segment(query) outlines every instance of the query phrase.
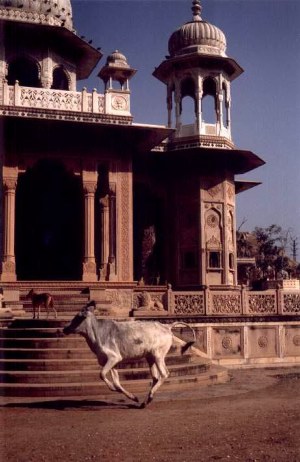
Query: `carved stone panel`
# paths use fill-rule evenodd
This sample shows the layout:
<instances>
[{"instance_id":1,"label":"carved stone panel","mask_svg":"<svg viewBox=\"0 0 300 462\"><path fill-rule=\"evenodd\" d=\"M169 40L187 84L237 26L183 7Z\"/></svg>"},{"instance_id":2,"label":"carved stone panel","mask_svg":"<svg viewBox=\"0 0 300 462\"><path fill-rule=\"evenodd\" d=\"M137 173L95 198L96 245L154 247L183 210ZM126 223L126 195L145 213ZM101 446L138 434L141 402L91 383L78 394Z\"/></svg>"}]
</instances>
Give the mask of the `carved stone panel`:
<instances>
[{"instance_id":1,"label":"carved stone panel","mask_svg":"<svg viewBox=\"0 0 300 462\"><path fill-rule=\"evenodd\" d=\"M253 326L248 329L248 332L249 358L255 358L274 357L278 356L277 354L276 331L276 326L268 328L257 326Z\"/></svg>"},{"instance_id":2,"label":"carved stone panel","mask_svg":"<svg viewBox=\"0 0 300 462\"><path fill-rule=\"evenodd\" d=\"M247 295L247 305L246 309L248 314L255 315L266 315L277 314L276 292L270 293L261 292L257 293L249 292Z\"/></svg>"},{"instance_id":3,"label":"carved stone panel","mask_svg":"<svg viewBox=\"0 0 300 462\"><path fill-rule=\"evenodd\" d=\"M193 315L200 314L204 316L205 312L204 293L199 292L195 293L187 292L172 292L172 302L171 300L172 307L172 312L177 315Z\"/></svg>"},{"instance_id":4,"label":"carved stone panel","mask_svg":"<svg viewBox=\"0 0 300 462\"><path fill-rule=\"evenodd\" d=\"M242 328L238 327L225 327L223 328L213 328L212 331L213 353L213 358L218 359L222 357L229 358L242 358Z\"/></svg>"},{"instance_id":5,"label":"carved stone panel","mask_svg":"<svg viewBox=\"0 0 300 462\"><path fill-rule=\"evenodd\" d=\"M300 326L286 326L285 329L285 341L284 356L300 356Z\"/></svg>"},{"instance_id":6,"label":"carved stone panel","mask_svg":"<svg viewBox=\"0 0 300 462\"><path fill-rule=\"evenodd\" d=\"M284 291L281 292L281 297L282 313L285 314L300 314L300 294L297 290L297 292L284 293Z\"/></svg>"},{"instance_id":7,"label":"carved stone panel","mask_svg":"<svg viewBox=\"0 0 300 462\"><path fill-rule=\"evenodd\" d=\"M239 292L232 292L225 293L219 292L209 293L209 308L210 314L215 315L238 315L242 314L242 310L241 295Z\"/></svg>"}]
</instances>

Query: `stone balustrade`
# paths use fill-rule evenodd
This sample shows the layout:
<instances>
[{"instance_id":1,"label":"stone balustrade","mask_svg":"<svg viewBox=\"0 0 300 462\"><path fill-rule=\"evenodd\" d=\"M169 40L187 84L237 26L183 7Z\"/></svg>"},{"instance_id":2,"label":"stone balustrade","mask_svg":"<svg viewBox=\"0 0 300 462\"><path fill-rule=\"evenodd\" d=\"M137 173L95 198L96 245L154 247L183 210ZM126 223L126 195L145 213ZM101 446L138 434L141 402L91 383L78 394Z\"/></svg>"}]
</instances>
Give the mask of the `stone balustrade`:
<instances>
[{"instance_id":1,"label":"stone balustrade","mask_svg":"<svg viewBox=\"0 0 300 462\"><path fill-rule=\"evenodd\" d=\"M279 289L263 291L250 291L244 288L228 290L223 290L207 289L200 291L174 291L170 288L165 292L149 286L135 293L147 291L153 300L159 299L163 306L165 315L200 316L229 316L231 317L254 316L252 317L290 315L300 317L300 291ZM139 309L136 303L134 305L135 313L139 314Z\"/></svg>"},{"instance_id":2,"label":"stone balustrade","mask_svg":"<svg viewBox=\"0 0 300 462\"><path fill-rule=\"evenodd\" d=\"M200 291L174 291L170 288L163 292L162 288L147 287L135 290L135 300L142 296L143 290L148 291L148 307L144 307L136 303L133 313L136 317L145 316L154 320L158 315L162 317L162 322L169 322L168 318L173 321L175 316L192 325L196 336L195 346L208 358L214 363L231 367L246 367L274 365L292 365L300 363L300 291L279 289L263 291L250 291L245 288L233 290L221 290L207 289ZM183 338L189 338L190 332L186 327L178 328L176 333Z\"/></svg>"},{"instance_id":3,"label":"stone balustrade","mask_svg":"<svg viewBox=\"0 0 300 462\"><path fill-rule=\"evenodd\" d=\"M4 80L0 93L0 105L15 108L28 108L53 111L64 111L85 113L92 114L102 114L131 117L130 110L130 93L127 91L108 90L104 95L98 93L95 88L90 94L84 87L81 92L75 91L58 90L45 88L25 87L19 85L18 81L13 85L9 85Z\"/></svg>"}]
</instances>

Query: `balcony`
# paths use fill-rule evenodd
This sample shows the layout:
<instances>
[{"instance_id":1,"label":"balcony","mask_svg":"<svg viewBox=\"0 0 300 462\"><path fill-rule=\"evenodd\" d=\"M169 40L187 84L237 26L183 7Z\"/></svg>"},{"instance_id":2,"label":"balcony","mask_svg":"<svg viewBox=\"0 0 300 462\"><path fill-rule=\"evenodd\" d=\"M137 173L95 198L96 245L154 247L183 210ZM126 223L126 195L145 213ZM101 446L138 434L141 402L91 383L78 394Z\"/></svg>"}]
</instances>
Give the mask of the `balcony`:
<instances>
[{"instance_id":1,"label":"balcony","mask_svg":"<svg viewBox=\"0 0 300 462\"><path fill-rule=\"evenodd\" d=\"M127 91L108 90L104 95L98 93L95 88L90 94L85 88L81 91L69 91L44 88L25 87L19 85L18 80L14 85L8 85L5 81L0 89L0 99L1 113L8 116L13 109L14 115L28 115L34 112L36 116L39 113L48 113L47 117L51 118L51 115L57 112L62 113L62 119L67 118L66 113L79 113L86 116L87 115L94 116L95 120L101 116L114 116L118 119L119 117L128 119L132 119L130 111L130 93ZM94 121L92 116L91 121Z\"/></svg>"}]
</instances>

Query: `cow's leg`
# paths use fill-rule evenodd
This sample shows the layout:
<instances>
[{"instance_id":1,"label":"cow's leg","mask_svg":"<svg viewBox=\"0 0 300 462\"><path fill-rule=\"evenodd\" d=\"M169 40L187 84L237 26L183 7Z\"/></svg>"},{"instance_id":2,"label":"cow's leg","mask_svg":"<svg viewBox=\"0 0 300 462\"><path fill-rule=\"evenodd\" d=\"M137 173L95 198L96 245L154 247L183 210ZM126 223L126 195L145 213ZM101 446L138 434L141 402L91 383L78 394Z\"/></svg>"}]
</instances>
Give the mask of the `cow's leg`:
<instances>
[{"instance_id":1,"label":"cow's leg","mask_svg":"<svg viewBox=\"0 0 300 462\"><path fill-rule=\"evenodd\" d=\"M113 382L113 383L116 388L116 390L122 393L130 399L138 403L139 401L137 397L128 391L120 384L118 371L114 368L110 370Z\"/></svg>"},{"instance_id":2,"label":"cow's leg","mask_svg":"<svg viewBox=\"0 0 300 462\"><path fill-rule=\"evenodd\" d=\"M111 372L114 367L115 366L120 362L122 358L114 356L107 356L107 361L103 367L100 373L100 377L106 384L110 390L115 391L119 391L113 383L106 377L109 372ZM113 374L112 377L113 379Z\"/></svg>"},{"instance_id":3,"label":"cow's leg","mask_svg":"<svg viewBox=\"0 0 300 462\"><path fill-rule=\"evenodd\" d=\"M160 357L156 357L154 360L154 364L151 367L151 371L153 378L153 382L149 393L144 403L142 403L141 407L143 408L147 406L153 399L155 393L160 387L163 383L165 379L169 376L169 372L165 364L165 360L164 356Z\"/></svg>"}]
</instances>

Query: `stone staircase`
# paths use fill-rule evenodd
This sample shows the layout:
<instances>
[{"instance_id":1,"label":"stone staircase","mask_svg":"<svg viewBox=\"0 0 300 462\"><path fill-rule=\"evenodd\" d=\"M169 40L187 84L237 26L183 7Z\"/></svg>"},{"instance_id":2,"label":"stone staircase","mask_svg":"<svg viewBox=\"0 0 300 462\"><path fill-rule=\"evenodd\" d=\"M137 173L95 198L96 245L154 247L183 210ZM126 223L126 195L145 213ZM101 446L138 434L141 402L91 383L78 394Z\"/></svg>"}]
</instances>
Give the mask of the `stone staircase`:
<instances>
[{"instance_id":1,"label":"stone staircase","mask_svg":"<svg viewBox=\"0 0 300 462\"><path fill-rule=\"evenodd\" d=\"M47 320L15 319L0 327L0 395L6 397L45 397L58 398L76 396L98 396L112 394L99 378L99 367L95 357L88 348L84 339L78 336L62 336L61 331L68 321L60 318L59 320ZM225 369L216 366L212 366L208 360L190 351L182 356L180 352L180 339L179 343L171 348L166 360L170 375L164 386L179 387L227 381L229 377ZM150 382L150 376L148 366L145 360L123 361L118 368L121 380L130 391L147 393Z\"/></svg>"},{"instance_id":2,"label":"stone staircase","mask_svg":"<svg viewBox=\"0 0 300 462\"><path fill-rule=\"evenodd\" d=\"M55 309L57 310L59 318L67 318L72 317L78 312L88 303L89 299L89 293L80 288L66 289L48 287L44 285L35 290L39 293L44 292L49 292L54 296ZM32 316L32 305L31 300L27 299L26 296L30 289L24 287L20 292L20 301L27 316L30 317ZM42 308L41 313L42 313L41 317L44 318L45 316L44 308ZM50 317L53 317L53 312L54 311L50 312Z\"/></svg>"}]
</instances>

